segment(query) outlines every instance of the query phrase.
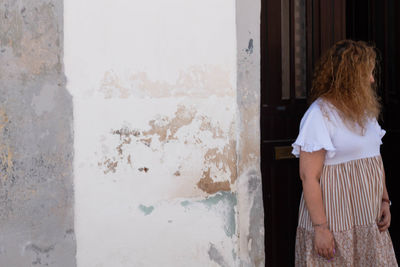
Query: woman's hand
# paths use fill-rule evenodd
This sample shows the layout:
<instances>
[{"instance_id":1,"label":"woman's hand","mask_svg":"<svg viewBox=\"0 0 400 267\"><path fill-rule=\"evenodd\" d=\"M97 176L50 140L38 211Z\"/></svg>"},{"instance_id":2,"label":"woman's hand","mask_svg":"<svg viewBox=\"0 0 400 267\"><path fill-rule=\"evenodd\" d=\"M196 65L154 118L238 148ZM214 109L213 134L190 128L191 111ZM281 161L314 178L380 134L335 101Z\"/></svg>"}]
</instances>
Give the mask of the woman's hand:
<instances>
[{"instance_id":1,"label":"woman's hand","mask_svg":"<svg viewBox=\"0 0 400 267\"><path fill-rule=\"evenodd\" d=\"M378 226L378 227L381 233L382 232L388 229L390 225L391 220L391 216L389 204L386 202L382 202L381 205L381 213L379 217Z\"/></svg>"},{"instance_id":2,"label":"woman's hand","mask_svg":"<svg viewBox=\"0 0 400 267\"><path fill-rule=\"evenodd\" d=\"M335 245L334 238L332 233L326 225L322 226L315 227L314 246L315 251L321 256L329 260L333 258L335 251Z\"/></svg>"}]
</instances>

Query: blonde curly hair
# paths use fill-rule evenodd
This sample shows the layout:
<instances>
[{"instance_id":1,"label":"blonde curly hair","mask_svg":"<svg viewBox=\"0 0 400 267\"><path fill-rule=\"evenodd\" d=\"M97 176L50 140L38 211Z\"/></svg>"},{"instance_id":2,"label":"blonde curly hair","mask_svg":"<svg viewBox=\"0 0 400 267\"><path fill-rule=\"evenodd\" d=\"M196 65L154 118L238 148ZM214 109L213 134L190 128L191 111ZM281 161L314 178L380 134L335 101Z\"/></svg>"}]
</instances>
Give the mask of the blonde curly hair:
<instances>
[{"instance_id":1,"label":"blonde curly hair","mask_svg":"<svg viewBox=\"0 0 400 267\"><path fill-rule=\"evenodd\" d=\"M362 41L342 40L333 45L323 56L317 64L314 72L310 97L311 103L318 98L326 100L336 107L345 123L353 129L360 125L363 133L368 119L373 118L378 118L381 108L379 100L376 93L376 82L371 83L371 75L376 76L376 53L374 48Z\"/></svg>"}]
</instances>

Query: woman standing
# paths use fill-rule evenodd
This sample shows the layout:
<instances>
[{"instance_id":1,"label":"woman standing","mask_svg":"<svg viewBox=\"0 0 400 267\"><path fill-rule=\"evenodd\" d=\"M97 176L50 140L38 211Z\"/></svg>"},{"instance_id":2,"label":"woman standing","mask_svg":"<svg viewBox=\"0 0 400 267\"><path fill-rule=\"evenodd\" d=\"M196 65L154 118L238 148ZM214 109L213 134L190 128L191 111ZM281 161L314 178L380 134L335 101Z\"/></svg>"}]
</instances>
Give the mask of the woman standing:
<instances>
[{"instance_id":1,"label":"woman standing","mask_svg":"<svg viewBox=\"0 0 400 267\"><path fill-rule=\"evenodd\" d=\"M374 49L363 42L345 40L337 43L327 52L316 67L311 92L311 105L303 117L298 138L293 145L293 154L300 158L300 175L303 187L303 194L300 202L299 217L296 240L296 266L397 266L396 260L388 230L390 223L390 202L385 183L385 177L380 152L381 139L385 133L376 121L380 111L380 105L375 92L373 75L376 56Z\"/></svg>"}]
</instances>

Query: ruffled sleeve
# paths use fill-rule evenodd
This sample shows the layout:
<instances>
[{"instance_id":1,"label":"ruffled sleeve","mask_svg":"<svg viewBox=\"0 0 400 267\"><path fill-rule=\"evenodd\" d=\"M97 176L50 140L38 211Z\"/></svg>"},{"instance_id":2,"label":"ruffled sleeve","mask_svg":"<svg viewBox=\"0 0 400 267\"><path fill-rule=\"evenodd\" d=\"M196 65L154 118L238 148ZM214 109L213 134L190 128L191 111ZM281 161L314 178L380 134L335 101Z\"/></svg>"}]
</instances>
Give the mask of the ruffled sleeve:
<instances>
[{"instance_id":1,"label":"ruffled sleeve","mask_svg":"<svg viewBox=\"0 0 400 267\"><path fill-rule=\"evenodd\" d=\"M378 122L377 121L376 119L375 121L375 128L379 136L380 140L380 144L382 144L382 139L383 137L386 133L386 131L382 129Z\"/></svg>"},{"instance_id":2,"label":"ruffled sleeve","mask_svg":"<svg viewBox=\"0 0 400 267\"><path fill-rule=\"evenodd\" d=\"M322 113L318 103L314 102L309 108L302 118L300 125L300 129L299 134L296 140L292 145L293 149L292 154L299 158L300 151L311 152L317 151L323 149L327 150L327 158L333 158L335 155L336 148L334 147L329 130L326 123L327 123Z\"/></svg>"}]
</instances>

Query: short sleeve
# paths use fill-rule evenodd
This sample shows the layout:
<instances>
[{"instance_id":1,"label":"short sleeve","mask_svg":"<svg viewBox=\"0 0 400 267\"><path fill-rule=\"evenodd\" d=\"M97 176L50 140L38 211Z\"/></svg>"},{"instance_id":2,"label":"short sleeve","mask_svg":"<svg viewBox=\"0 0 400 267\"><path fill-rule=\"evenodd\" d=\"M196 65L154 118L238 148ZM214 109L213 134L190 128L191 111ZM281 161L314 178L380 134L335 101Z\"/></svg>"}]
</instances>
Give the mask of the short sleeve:
<instances>
[{"instance_id":1,"label":"short sleeve","mask_svg":"<svg viewBox=\"0 0 400 267\"><path fill-rule=\"evenodd\" d=\"M383 137L386 133L386 131L382 129L380 125L379 124L376 119L375 120L374 125L375 123L375 128L379 136L380 140L380 144L382 144L382 139Z\"/></svg>"},{"instance_id":2,"label":"short sleeve","mask_svg":"<svg viewBox=\"0 0 400 267\"><path fill-rule=\"evenodd\" d=\"M323 149L327 150L327 158L334 158L336 150L332 142L330 133L327 124L326 120L323 115L320 108L318 103L314 102L309 108L302 118L300 125L300 129L299 134L296 140L292 145L293 149L292 154L299 158L300 151L311 152L317 151Z\"/></svg>"}]
</instances>

